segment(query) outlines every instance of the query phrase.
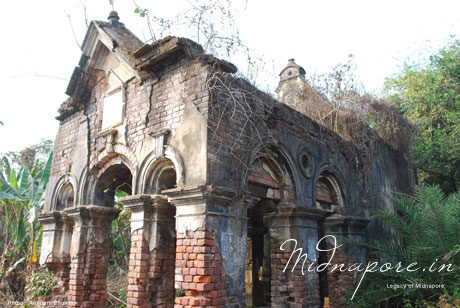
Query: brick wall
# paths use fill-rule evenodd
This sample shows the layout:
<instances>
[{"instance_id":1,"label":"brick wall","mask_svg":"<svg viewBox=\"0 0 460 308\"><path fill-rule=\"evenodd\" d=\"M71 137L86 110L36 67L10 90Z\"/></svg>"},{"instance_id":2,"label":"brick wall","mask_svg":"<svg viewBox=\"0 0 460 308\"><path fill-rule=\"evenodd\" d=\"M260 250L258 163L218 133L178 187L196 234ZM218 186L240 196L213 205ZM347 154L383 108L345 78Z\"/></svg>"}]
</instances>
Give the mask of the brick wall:
<instances>
[{"instance_id":1,"label":"brick wall","mask_svg":"<svg viewBox=\"0 0 460 308\"><path fill-rule=\"evenodd\" d=\"M219 252L216 245L216 234L204 230L189 233L178 237L176 249L175 290L182 296L175 298L175 308L183 308L212 306L223 308L226 302L227 288L226 280L222 270L221 254Z\"/></svg>"},{"instance_id":2,"label":"brick wall","mask_svg":"<svg viewBox=\"0 0 460 308\"><path fill-rule=\"evenodd\" d=\"M353 263L353 256L351 255L346 256L344 252L339 250L336 251L332 260L331 265L327 270L328 290L328 296L330 300L330 307L332 308L341 307L347 299L346 297L347 293L354 288L355 278L355 272L345 271L341 272L338 270L331 272L331 270L334 265L339 265L344 264L349 267ZM332 251L327 251L327 260L331 259ZM333 245L328 245L327 249L331 249Z\"/></svg>"},{"instance_id":3,"label":"brick wall","mask_svg":"<svg viewBox=\"0 0 460 308\"><path fill-rule=\"evenodd\" d=\"M202 114L207 112L207 93L204 82L207 75L207 68L198 60L182 60L181 62L168 66L162 71L157 73L158 78L154 77L141 82L134 78L127 83L126 90L125 119L124 124L124 135L118 142L123 142L135 153L139 151L144 139L148 138L150 133L158 132L165 129L173 129L179 126L186 104L194 104ZM97 143L101 141L98 135L101 130L101 114L104 92L108 85L103 76L94 88L86 110L89 118L90 161L94 161L98 156Z\"/></svg>"},{"instance_id":4,"label":"brick wall","mask_svg":"<svg viewBox=\"0 0 460 308\"><path fill-rule=\"evenodd\" d=\"M69 307L105 307L105 303L107 296L107 273L109 253L109 244L108 239L102 243L94 242L89 242L86 250L79 253L72 259L70 272L69 291Z\"/></svg>"},{"instance_id":5,"label":"brick wall","mask_svg":"<svg viewBox=\"0 0 460 308\"><path fill-rule=\"evenodd\" d=\"M51 171L51 176L58 176L62 175L67 171L66 168L70 162L71 154L75 149L76 137L76 133L78 130L79 123L81 119L81 114L82 113L78 112L70 116L60 123L59 129L54 142L54 151L52 164Z\"/></svg>"},{"instance_id":6,"label":"brick wall","mask_svg":"<svg viewBox=\"0 0 460 308\"><path fill-rule=\"evenodd\" d=\"M171 242L165 246L156 248L150 253L149 247L142 230L137 230L132 233L128 280L128 308L173 307L175 290L174 289L175 248L175 242Z\"/></svg>"},{"instance_id":7,"label":"brick wall","mask_svg":"<svg viewBox=\"0 0 460 308\"><path fill-rule=\"evenodd\" d=\"M271 287L272 304L276 307L302 308L309 307L319 307L320 303L319 294L319 282L317 273L309 273L306 269L310 263L307 262L304 268L305 275L302 275L302 262L299 262L294 270L290 264L284 273L283 271L288 263L291 254L292 253L280 250L280 246L272 239L270 245L271 267L271 278L272 276Z\"/></svg>"},{"instance_id":8,"label":"brick wall","mask_svg":"<svg viewBox=\"0 0 460 308\"><path fill-rule=\"evenodd\" d=\"M51 291L51 295L43 299L42 307L49 307L53 303L58 303L52 307L57 308L67 308L68 296L69 285L70 261L70 256L62 254L59 258L50 256L46 261L45 265L47 269L51 271L54 275L56 279L56 284Z\"/></svg>"}]
</instances>

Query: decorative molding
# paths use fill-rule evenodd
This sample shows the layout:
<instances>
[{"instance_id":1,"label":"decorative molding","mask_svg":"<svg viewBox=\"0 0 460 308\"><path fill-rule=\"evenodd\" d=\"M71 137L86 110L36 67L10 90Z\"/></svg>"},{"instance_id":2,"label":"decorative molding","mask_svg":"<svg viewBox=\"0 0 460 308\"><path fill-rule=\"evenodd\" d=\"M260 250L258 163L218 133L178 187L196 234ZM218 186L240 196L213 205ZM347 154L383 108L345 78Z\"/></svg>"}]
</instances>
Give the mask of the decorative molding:
<instances>
[{"instance_id":1,"label":"decorative molding","mask_svg":"<svg viewBox=\"0 0 460 308\"><path fill-rule=\"evenodd\" d=\"M151 132L147 133L153 138L154 138L154 149L155 157L158 158L163 158L165 153L165 151L164 147L166 143L167 138L170 133L169 129L159 131L155 132Z\"/></svg>"},{"instance_id":2,"label":"decorative molding","mask_svg":"<svg viewBox=\"0 0 460 308\"><path fill-rule=\"evenodd\" d=\"M208 185L210 186L201 185L196 187L180 188L171 189L161 191L164 195L168 196L168 201L176 206L192 204L201 203L208 201L210 201L227 204L231 202L236 195L234 191L230 189L224 187L216 186Z\"/></svg>"},{"instance_id":3,"label":"decorative molding","mask_svg":"<svg viewBox=\"0 0 460 308\"><path fill-rule=\"evenodd\" d=\"M112 128L105 129L101 131L98 133L98 137L100 137L100 141L99 143L98 150L101 151L105 148L108 153L114 152L113 151L113 145L115 144L116 138L118 131L116 128L110 127Z\"/></svg>"},{"instance_id":4,"label":"decorative molding","mask_svg":"<svg viewBox=\"0 0 460 308\"><path fill-rule=\"evenodd\" d=\"M168 198L163 195L152 194L154 195L143 194L138 195L134 195L125 197L118 201L124 206L124 208L135 212L137 211L144 210L148 207L155 208L167 207L170 208L173 206L168 205Z\"/></svg>"},{"instance_id":5,"label":"decorative molding","mask_svg":"<svg viewBox=\"0 0 460 308\"><path fill-rule=\"evenodd\" d=\"M330 216L325 219L323 224L324 226L325 234L328 234L342 236L357 235L362 236L364 235L364 231L366 227L370 220L366 218L355 216L343 216L335 214Z\"/></svg>"}]
</instances>

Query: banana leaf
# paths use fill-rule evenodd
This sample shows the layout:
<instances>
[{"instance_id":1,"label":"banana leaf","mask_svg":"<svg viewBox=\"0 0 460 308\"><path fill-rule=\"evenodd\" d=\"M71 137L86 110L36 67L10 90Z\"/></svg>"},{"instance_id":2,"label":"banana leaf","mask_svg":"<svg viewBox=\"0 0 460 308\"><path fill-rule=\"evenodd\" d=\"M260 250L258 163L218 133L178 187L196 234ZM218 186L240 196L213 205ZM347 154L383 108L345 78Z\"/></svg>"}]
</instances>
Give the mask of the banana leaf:
<instances>
[{"instance_id":1,"label":"banana leaf","mask_svg":"<svg viewBox=\"0 0 460 308\"><path fill-rule=\"evenodd\" d=\"M16 190L7 182L3 176L0 176L0 199L5 199L19 201L25 201L25 200L21 194Z\"/></svg>"},{"instance_id":2,"label":"banana leaf","mask_svg":"<svg viewBox=\"0 0 460 308\"><path fill-rule=\"evenodd\" d=\"M13 168L12 170L11 168L10 172L9 183L12 188L17 191L18 190L18 186L16 174Z\"/></svg>"},{"instance_id":3,"label":"banana leaf","mask_svg":"<svg viewBox=\"0 0 460 308\"><path fill-rule=\"evenodd\" d=\"M26 168L22 168L21 177L20 175L19 184L19 191L21 192L25 192L27 188L28 184L28 179L30 174L28 170Z\"/></svg>"},{"instance_id":4,"label":"banana leaf","mask_svg":"<svg viewBox=\"0 0 460 308\"><path fill-rule=\"evenodd\" d=\"M32 202L31 203L32 206L37 206L41 200L43 194L45 190L50 177L51 164L52 160L52 154L54 153L51 153L46 163L41 175L40 179L39 186Z\"/></svg>"},{"instance_id":5,"label":"banana leaf","mask_svg":"<svg viewBox=\"0 0 460 308\"><path fill-rule=\"evenodd\" d=\"M11 167L7 158L7 157L3 156L5 157L2 157L2 163L4 167L5 174L7 175L7 181L9 182L10 173L11 171Z\"/></svg>"}]
</instances>

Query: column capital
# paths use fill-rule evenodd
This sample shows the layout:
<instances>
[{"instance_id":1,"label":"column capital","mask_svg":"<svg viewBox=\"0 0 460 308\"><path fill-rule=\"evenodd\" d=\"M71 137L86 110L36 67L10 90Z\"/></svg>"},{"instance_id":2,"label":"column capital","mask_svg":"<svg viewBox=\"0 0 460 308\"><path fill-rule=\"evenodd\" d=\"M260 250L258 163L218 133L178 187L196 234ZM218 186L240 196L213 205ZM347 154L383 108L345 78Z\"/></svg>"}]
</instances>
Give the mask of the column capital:
<instances>
[{"instance_id":1,"label":"column capital","mask_svg":"<svg viewBox=\"0 0 460 308\"><path fill-rule=\"evenodd\" d=\"M294 208L278 208L277 212L272 214L266 215L267 222L273 227L282 226L291 226L296 225L295 221L310 221L317 222L323 219L329 212L329 211L323 209L313 208L302 208L298 207ZM316 222L315 225L316 228Z\"/></svg>"},{"instance_id":2,"label":"column capital","mask_svg":"<svg viewBox=\"0 0 460 308\"><path fill-rule=\"evenodd\" d=\"M125 198L120 199L120 203L127 209L131 210L132 212L136 212L145 210L148 208L154 208L171 207L168 204L168 200L167 196L155 194L151 195L145 194L139 194L141 195L136 195L124 197Z\"/></svg>"},{"instance_id":3,"label":"column capital","mask_svg":"<svg viewBox=\"0 0 460 308\"><path fill-rule=\"evenodd\" d=\"M342 236L355 235L364 236L364 231L366 227L370 220L366 218L355 216L343 216L335 214L328 217L323 222L325 233L328 234Z\"/></svg>"},{"instance_id":4,"label":"column capital","mask_svg":"<svg viewBox=\"0 0 460 308\"><path fill-rule=\"evenodd\" d=\"M59 211L52 211L54 212L49 212L41 213L38 217L38 222L42 224L51 224L61 222L65 222L63 221L69 220L67 213Z\"/></svg>"},{"instance_id":5,"label":"column capital","mask_svg":"<svg viewBox=\"0 0 460 308\"><path fill-rule=\"evenodd\" d=\"M97 226L105 226L110 227L112 220L118 216L120 209L114 207L110 207L95 205L79 205L79 206L72 208L65 209L64 211L73 221L78 222L85 224L89 224Z\"/></svg>"},{"instance_id":6,"label":"column capital","mask_svg":"<svg viewBox=\"0 0 460 308\"><path fill-rule=\"evenodd\" d=\"M144 194L128 196L121 199L120 202L126 209L131 211L131 228L132 232L143 229L144 235L148 239L148 234L152 232L158 228L158 224L164 223L168 224L174 224L175 207L168 202L168 198L163 195L151 194L153 195ZM156 243L154 239L149 240L154 244Z\"/></svg>"},{"instance_id":7,"label":"column capital","mask_svg":"<svg viewBox=\"0 0 460 308\"><path fill-rule=\"evenodd\" d=\"M208 185L200 185L195 187L191 187L179 188L161 191L168 197L169 202L175 205L183 205L201 203L209 201L220 203L228 203L232 201L236 195L234 190L227 188L218 186Z\"/></svg>"}]
</instances>

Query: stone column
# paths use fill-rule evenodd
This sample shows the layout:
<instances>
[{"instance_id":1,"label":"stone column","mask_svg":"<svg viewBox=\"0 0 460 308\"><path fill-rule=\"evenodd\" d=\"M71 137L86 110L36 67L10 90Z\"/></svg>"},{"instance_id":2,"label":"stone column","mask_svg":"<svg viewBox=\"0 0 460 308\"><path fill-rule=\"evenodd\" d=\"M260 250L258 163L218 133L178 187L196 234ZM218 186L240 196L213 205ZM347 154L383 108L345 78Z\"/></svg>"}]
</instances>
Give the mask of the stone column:
<instances>
[{"instance_id":1,"label":"stone column","mask_svg":"<svg viewBox=\"0 0 460 308\"><path fill-rule=\"evenodd\" d=\"M44 306L58 308L67 307L67 302L70 265L70 247L72 232L72 222L65 213L57 212L41 214L38 221L43 224L43 232L40 259L39 264L47 268L55 275L57 282L53 288L50 297L44 299Z\"/></svg>"},{"instance_id":2,"label":"stone column","mask_svg":"<svg viewBox=\"0 0 460 308\"><path fill-rule=\"evenodd\" d=\"M320 307L319 288L319 277L317 272L308 270L309 265L316 261L318 257L316 250L316 246L318 239L318 222L323 218L327 211L326 210L306 208L279 208L276 213L265 217L265 223L269 229L270 239L271 275L271 298L273 307ZM304 254L308 256L300 259L296 266L297 258ZM301 251L293 254L294 250L301 248ZM296 241L288 241L292 239Z\"/></svg>"},{"instance_id":3,"label":"stone column","mask_svg":"<svg viewBox=\"0 0 460 308\"><path fill-rule=\"evenodd\" d=\"M175 229L174 220L175 210L174 206L168 203L166 196L156 195L136 195L123 198L120 202L131 211L131 245L129 265L128 288L128 308L173 307L175 294L174 285L175 251Z\"/></svg>"},{"instance_id":4,"label":"stone column","mask_svg":"<svg viewBox=\"0 0 460 308\"><path fill-rule=\"evenodd\" d=\"M232 269L228 267L234 262L231 252L242 249L238 240L241 228L231 237L228 233L238 226L235 222L235 215L226 214L223 207L230 204L234 195L232 191L216 187L201 186L196 188L162 191L169 196L169 202L176 206L176 229L177 235L176 252L175 287L176 291L175 308L214 306L220 308L230 304L228 294L229 284L234 282ZM241 261L242 269L242 283L244 286L244 267L245 255ZM236 242L231 242L234 237ZM243 292L239 295L243 298Z\"/></svg>"},{"instance_id":5,"label":"stone column","mask_svg":"<svg viewBox=\"0 0 460 308\"><path fill-rule=\"evenodd\" d=\"M118 216L120 210L116 208L91 205L81 205L75 208L71 208L64 210L74 222L70 253L71 261L70 277L69 286L68 307L105 307L105 303L107 296L107 276L109 252L109 235L111 231L111 226L112 220Z\"/></svg>"},{"instance_id":6,"label":"stone column","mask_svg":"<svg viewBox=\"0 0 460 308\"><path fill-rule=\"evenodd\" d=\"M349 216L343 216L335 214L326 218L322 225L325 235L333 235L336 239L337 245L341 245L344 239L355 240L362 240L364 235L364 230L370 220L361 217ZM341 272L338 270L331 272L329 267L327 275L328 281L328 292L330 300L330 307L341 307L346 300L346 292L350 292L354 287L358 272L356 271L345 271ZM336 265L345 264L347 267L354 263L358 263L365 262L365 249L355 248L345 252L337 249L331 263L331 266ZM335 243L328 237L327 248L331 249ZM332 251L328 251L327 256L328 261L331 257Z\"/></svg>"}]
</instances>

